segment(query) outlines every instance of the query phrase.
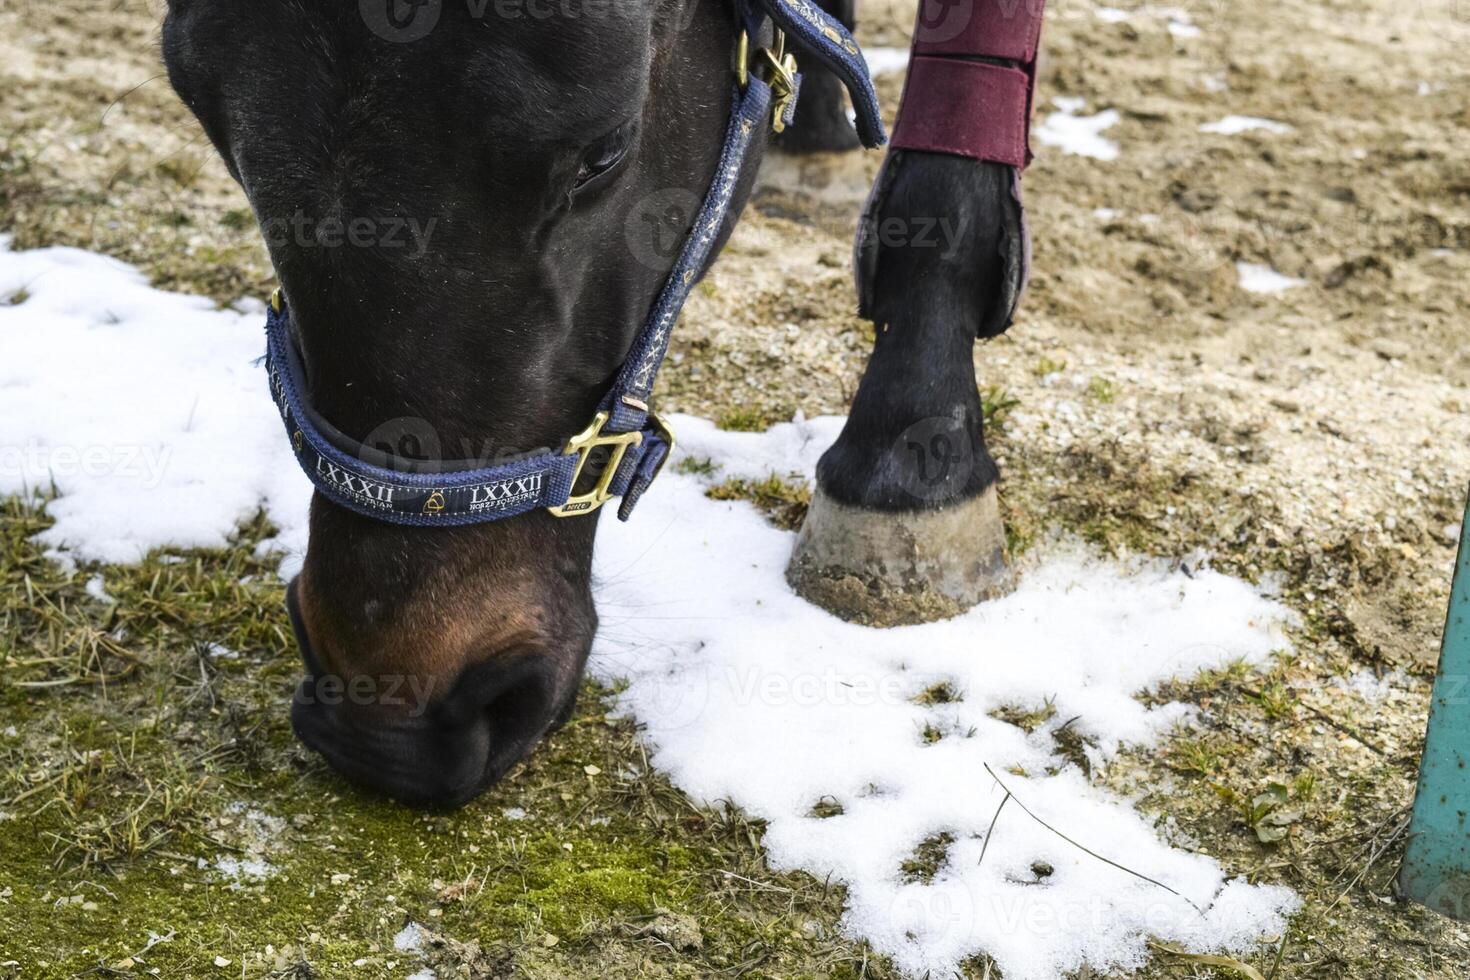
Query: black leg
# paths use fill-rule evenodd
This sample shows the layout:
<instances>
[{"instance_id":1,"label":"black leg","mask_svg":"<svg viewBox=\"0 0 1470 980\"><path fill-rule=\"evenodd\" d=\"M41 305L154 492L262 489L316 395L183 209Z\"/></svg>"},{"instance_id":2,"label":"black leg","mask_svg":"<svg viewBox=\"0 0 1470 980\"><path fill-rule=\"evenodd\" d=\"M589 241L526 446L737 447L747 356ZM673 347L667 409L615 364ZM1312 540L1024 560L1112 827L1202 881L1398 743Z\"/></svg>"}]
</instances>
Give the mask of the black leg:
<instances>
[{"instance_id":1,"label":"black leg","mask_svg":"<svg viewBox=\"0 0 1470 980\"><path fill-rule=\"evenodd\" d=\"M857 277L861 312L874 322L878 338L843 432L818 466L818 492L791 566L792 583L808 597L853 619L904 621L950 615L1006 587L1004 536L994 489L999 474L987 448L973 362L974 339L998 335L1008 326L1022 287L1025 247L1021 206L1011 167L940 154L892 151L859 230Z\"/></svg>"}]
</instances>

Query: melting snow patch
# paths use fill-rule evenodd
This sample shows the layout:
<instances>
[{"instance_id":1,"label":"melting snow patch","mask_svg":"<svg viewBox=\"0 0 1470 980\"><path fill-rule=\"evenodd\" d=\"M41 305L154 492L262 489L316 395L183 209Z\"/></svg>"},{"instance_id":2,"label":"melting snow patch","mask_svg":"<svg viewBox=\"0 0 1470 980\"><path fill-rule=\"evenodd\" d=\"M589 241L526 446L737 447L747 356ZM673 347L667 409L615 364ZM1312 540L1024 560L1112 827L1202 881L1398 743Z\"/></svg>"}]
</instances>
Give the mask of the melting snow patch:
<instances>
[{"instance_id":1,"label":"melting snow patch","mask_svg":"<svg viewBox=\"0 0 1470 980\"><path fill-rule=\"evenodd\" d=\"M218 855L212 865L223 879L227 880L231 889L238 890L247 884L267 878L276 873L277 868L266 859L268 855L283 849L284 821L242 802L235 802L226 807L225 812L211 823L211 832L217 837L225 837L239 849L239 854ZM200 858L200 868L207 867L207 862Z\"/></svg>"},{"instance_id":2,"label":"melting snow patch","mask_svg":"<svg viewBox=\"0 0 1470 980\"><path fill-rule=\"evenodd\" d=\"M1217 121L1199 125L1199 132L1223 135L1237 135L1252 131L1264 131L1280 134L1289 133L1294 129L1288 124L1273 120L1258 117L1237 115L1228 115Z\"/></svg>"},{"instance_id":3,"label":"melting snow patch","mask_svg":"<svg viewBox=\"0 0 1470 980\"><path fill-rule=\"evenodd\" d=\"M395 935L393 942L394 949L401 952L416 952L421 950L424 940L423 929L420 924L411 921Z\"/></svg>"},{"instance_id":4,"label":"melting snow patch","mask_svg":"<svg viewBox=\"0 0 1470 980\"><path fill-rule=\"evenodd\" d=\"M1334 677L1331 682L1338 688L1356 694L1364 700L1373 703L1390 699L1410 687L1411 681L1401 668L1380 676L1369 669L1359 669L1347 678Z\"/></svg>"},{"instance_id":5,"label":"melting snow patch","mask_svg":"<svg viewBox=\"0 0 1470 980\"><path fill-rule=\"evenodd\" d=\"M1204 569L1188 576L1160 562L1121 566L1063 546L1031 560L1015 593L948 622L878 631L841 622L792 595L783 578L793 536L770 527L748 504L711 501L696 478L677 476L643 501L637 527L606 520L596 557L602 629L592 667L602 679L627 681L620 706L644 725L656 765L687 793L706 802L728 800L769 824L766 841L773 864L843 881L849 888L845 930L870 940L911 975L948 975L966 958L984 950L1014 980L1052 978L1089 966L1098 971L1141 965L1150 935L1197 951L1238 950L1279 932L1298 901L1290 890L1230 880L1215 860L1161 842L1149 820L1096 786L1059 754L1055 736L1063 726L1086 743L1094 765L1106 764L1125 745L1150 745L1191 714L1181 703L1147 707L1135 698L1164 680L1233 662L1260 663L1288 644L1281 631L1292 614L1244 582ZM720 466L713 479L810 469L811 459L832 437L832 420L786 424L763 434L725 433L698 419L677 419L685 454ZM932 882L905 881L900 868L921 843L943 833L953 840ZM1084 845L1165 883L1183 899L1091 858L1028 818L1016 801ZM1006 796L986 765L1016 794L987 843L987 830ZM1044 719L1030 732L1003 719L1019 712Z\"/></svg>"},{"instance_id":6,"label":"melting snow patch","mask_svg":"<svg viewBox=\"0 0 1470 980\"><path fill-rule=\"evenodd\" d=\"M293 462L258 363L265 347L260 317L218 310L206 299L155 290L131 267L102 256L65 247L13 253L0 244L0 296L24 291L25 301L0 309L0 494L25 493L54 484L61 495L45 507L57 523L39 536L44 543L83 560L135 562L154 546L223 547L236 525L252 517L263 503L304 537L310 487ZM75 397L80 379L86 379L88 397Z\"/></svg>"},{"instance_id":7,"label":"melting snow patch","mask_svg":"<svg viewBox=\"0 0 1470 980\"><path fill-rule=\"evenodd\" d=\"M1107 23L1119 23L1128 21L1133 15L1128 11L1113 7L1099 7L1094 10L1095 17Z\"/></svg>"},{"instance_id":8,"label":"melting snow patch","mask_svg":"<svg viewBox=\"0 0 1470 980\"><path fill-rule=\"evenodd\" d=\"M106 592L104 577L99 574L89 579L85 585L86 594L97 601L107 605L115 604L116 600Z\"/></svg>"},{"instance_id":9,"label":"melting snow patch","mask_svg":"<svg viewBox=\"0 0 1470 980\"><path fill-rule=\"evenodd\" d=\"M1195 951L1239 950L1280 931L1298 899L1287 889L1231 880L1213 858L1173 847L1127 803L1099 789L1059 752L1055 736L1063 727L1097 767L1128 745L1150 745L1191 715L1185 704L1143 705L1135 696L1169 679L1239 660L1258 664L1283 646L1288 611L1243 582L1204 569L1186 575L1160 562L1123 566L1060 547L1031 556L1016 593L944 623L877 631L841 622L793 596L783 578L793 536L773 528L748 504L706 498L706 480L670 469L629 526L607 516L596 556L597 595L603 615L592 668L602 679L627 679L620 705L644 726L656 762L683 790L704 801L728 800L767 823L771 862L847 883L846 932L868 938L909 973L942 975L976 952L989 952L1011 980L1051 978L1088 967L1103 972L1144 963L1151 935ZM49 543L103 562L133 560L155 547L218 546L263 504L287 541L303 543L310 486L295 468L256 361L264 344L258 319L148 287L133 269L67 248L13 254L0 248L0 293L25 286L29 298L0 312L0 446L33 447L35 456L0 457L0 492L18 492L56 480ZM682 455L712 460L721 478L797 471L806 478L842 425L839 419L800 420L761 434L726 433L699 419L680 418ZM285 827L279 820L239 803L216 826L239 836L243 857L217 860L220 873L264 871ZM1117 118L1114 112L1083 119L1081 101L1058 104L1064 121L1048 130L1084 147ZM922 841L952 839L932 882L906 881L900 868ZM1027 817L1020 804L1078 841L1168 885L1178 896L1091 858ZM99 454L100 466L83 465L88 447L146 449L161 467ZM423 937L412 923L395 937L395 949L410 951ZM1006 795L987 766L1016 794L987 840L988 829ZM94 387L88 400L68 397L80 375ZM1025 727L1005 721L1019 712L1040 720Z\"/></svg>"},{"instance_id":10,"label":"melting snow patch","mask_svg":"<svg viewBox=\"0 0 1470 980\"><path fill-rule=\"evenodd\" d=\"M216 859L214 867L225 877L232 880L232 887L237 888L247 881L264 879L273 874L276 869L263 859L255 857L238 858L231 856L221 856Z\"/></svg>"},{"instance_id":11,"label":"melting snow patch","mask_svg":"<svg viewBox=\"0 0 1470 980\"><path fill-rule=\"evenodd\" d=\"M1090 116L1083 116L1079 114L1086 104L1082 98L1058 97L1053 100L1059 111L1051 114L1034 130L1034 135L1043 144L1059 148L1069 154L1080 155L1106 161L1115 160L1119 154L1118 144L1100 135L1118 122L1120 117L1117 110L1109 109Z\"/></svg>"},{"instance_id":12,"label":"melting snow patch","mask_svg":"<svg viewBox=\"0 0 1470 980\"><path fill-rule=\"evenodd\" d=\"M1268 266L1244 262L1236 262L1240 287L1245 291L1258 294L1273 294L1308 284L1304 280L1287 276L1280 273Z\"/></svg>"}]
</instances>

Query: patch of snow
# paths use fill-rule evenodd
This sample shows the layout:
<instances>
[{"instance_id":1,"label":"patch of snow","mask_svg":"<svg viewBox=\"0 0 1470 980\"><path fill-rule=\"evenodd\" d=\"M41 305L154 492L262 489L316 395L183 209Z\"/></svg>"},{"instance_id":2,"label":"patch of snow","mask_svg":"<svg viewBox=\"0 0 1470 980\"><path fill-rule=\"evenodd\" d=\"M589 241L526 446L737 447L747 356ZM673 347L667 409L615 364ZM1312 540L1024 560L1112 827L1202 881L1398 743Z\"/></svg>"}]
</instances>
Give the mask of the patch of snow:
<instances>
[{"instance_id":1,"label":"patch of snow","mask_svg":"<svg viewBox=\"0 0 1470 980\"><path fill-rule=\"evenodd\" d=\"M394 949L400 952L416 952L421 950L424 939L424 931L422 926L416 922L410 921L395 936L393 942Z\"/></svg>"},{"instance_id":2,"label":"patch of snow","mask_svg":"<svg viewBox=\"0 0 1470 980\"><path fill-rule=\"evenodd\" d=\"M215 660L236 660L240 658L240 653L229 648L221 644L211 642L206 645L205 650L206 655Z\"/></svg>"},{"instance_id":3,"label":"patch of snow","mask_svg":"<svg viewBox=\"0 0 1470 980\"><path fill-rule=\"evenodd\" d=\"M115 599L106 592L104 577L100 574L94 576L88 580L84 587L87 595L99 602L110 605L116 603Z\"/></svg>"},{"instance_id":4,"label":"patch of snow","mask_svg":"<svg viewBox=\"0 0 1470 980\"><path fill-rule=\"evenodd\" d=\"M1331 682L1340 689L1356 694L1364 700L1373 703L1389 699L1397 692L1407 689L1411 681L1401 668L1380 676L1368 669L1359 669L1347 678L1334 677Z\"/></svg>"},{"instance_id":5,"label":"patch of snow","mask_svg":"<svg viewBox=\"0 0 1470 980\"><path fill-rule=\"evenodd\" d=\"M1462 534L1462 523L1444 525L1441 532L1444 539L1449 543L1454 544L1460 541Z\"/></svg>"},{"instance_id":6,"label":"patch of snow","mask_svg":"<svg viewBox=\"0 0 1470 980\"><path fill-rule=\"evenodd\" d=\"M519 807L512 807L504 810L503 815L507 820L516 821L522 821L527 819L528 815L526 811Z\"/></svg>"},{"instance_id":7,"label":"patch of snow","mask_svg":"<svg viewBox=\"0 0 1470 980\"><path fill-rule=\"evenodd\" d=\"M274 874L277 868L260 857L238 857L227 855L221 855L216 858L214 866L217 871L232 881L231 887L237 889L249 880L262 880Z\"/></svg>"},{"instance_id":8,"label":"patch of snow","mask_svg":"<svg viewBox=\"0 0 1470 980\"><path fill-rule=\"evenodd\" d=\"M882 75L906 72L910 56L910 48L884 47L863 48L863 53L871 75L875 78Z\"/></svg>"},{"instance_id":9,"label":"patch of snow","mask_svg":"<svg viewBox=\"0 0 1470 980\"><path fill-rule=\"evenodd\" d=\"M1273 294L1308 284L1304 280L1284 275L1268 266L1244 262L1236 262L1240 287L1245 291L1258 294Z\"/></svg>"},{"instance_id":10,"label":"patch of snow","mask_svg":"<svg viewBox=\"0 0 1470 980\"><path fill-rule=\"evenodd\" d=\"M262 880L275 874L278 869L267 860L267 855L283 848L285 821L241 801L235 801L226 807L222 816L214 821L211 831L216 837L226 837L241 850L238 854L218 855L213 864L214 869L227 881L231 890L238 890L249 882ZM207 867L207 863L201 858L199 864L201 868Z\"/></svg>"},{"instance_id":11,"label":"patch of snow","mask_svg":"<svg viewBox=\"0 0 1470 980\"><path fill-rule=\"evenodd\" d=\"M1200 567L1190 577L1164 561L1117 564L1065 545L1033 550L1015 593L946 622L882 631L847 624L796 598L783 579L794 536L770 526L749 504L706 498L707 480L670 469L629 526L606 515L596 555L597 597L603 614L591 670L604 680L626 679L619 706L644 726L654 763L697 800L727 800L766 822L770 862L847 883L846 933L868 939L912 975L945 974L968 956L988 951L1011 980L1039 980L1090 967L1100 972L1142 964L1153 936L1194 951L1237 951L1281 930L1299 901L1289 889L1231 880L1213 858L1173 847L1128 803L1098 788L1058 753L1052 736L1063 724L1086 740L1092 763L1105 766L1123 746L1153 744L1192 714L1183 703L1144 705L1135 696L1165 681L1241 659L1254 665L1284 646L1289 611L1243 582ZM304 544L310 487L296 469L257 362L264 340L257 319L149 288L130 267L72 249L0 254L0 290L25 284L31 299L0 311L0 446L37 446L51 465L0 472L0 492L19 492L54 472L59 447L147 446L165 465L154 473L77 467L59 473L48 543L100 561L132 561L156 547L218 546L263 503L289 543ZM759 434L723 432L707 421L678 417L682 457L708 458L723 478L795 472L805 479L842 426L838 418L799 420ZM1039 816L1083 843L1169 885L1189 901L1090 858L1009 805L986 846L986 832L1005 795L998 778ZM944 831L956 838L947 862L931 883L904 883L899 867L921 841ZM280 837L284 824L240 803L219 822L252 841ZM1037 709L1051 704L1056 714L1029 734L992 716L1001 708ZM1111 120L1077 117L1084 104L1057 102L1062 115L1094 138ZM396 950L416 949L423 934L412 922L394 938ZM922 704L922 693L943 682L961 699ZM839 816L815 819L810 808L825 797L842 805ZM87 400L66 397L80 374L95 387ZM244 847L246 860L264 860L268 851Z\"/></svg>"},{"instance_id":12,"label":"patch of snow","mask_svg":"<svg viewBox=\"0 0 1470 980\"><path fill-rule=\"evenodd\" d=\"M963 959L984 950L1015 980L1053 978L1088 966L1100 972L1144 963L1150 935L1196 950L1239 950L1281 930L1298 901L1291 890L1231 880L1212 858L1172 847L1127 803L1099 789L1058 754L1052 735L1063 724L1088 739L1093 764L1104 765L1125 745L1151 745L1191 714L1184 704L1143 705L1135 697L1164 681L1241 659L1257 665L1288 644L1281 630L1293 615L1247 584L1202 567L1188 576L1164 561L1119 565L1063 545L1031 556L1015 593L946 622L881 631L843 623L794 596L783 579L793 535L770 527L748 503L710 501L699 479L680 475L643 500L638 527L605 521L596 557L602 619L591 668L602 680L626 682L619 708L643 725L655 765L687 793L704 802L728 800L769 825L765 841L772 864L846 882L849 902L842 927L891 955L908 975L949 975ZM764 434L726 433L701 420L679 418L682 455L716 462L720 478L800 471L810 479L810 457L831 433L827 419L781 425ZM1045 830L1014 806L1005 809L981 864L988 826L1005 796L987 764L1027 807L1071 837L1174 888L1203 909L1097 861ZM955 837L947 863L930 884L903 882L899 868L922 841L942 832ZM1039 709L1049 703L1056 713L1031 734L992 716L1001 708ZM963 700L920 704L923 692L943 682ZM839 816L816 819L811 808L823 798L843 807ZM1031 867L1052 867L1041 884Z\"/></svg>"},{"instance_id":13,"label":"patch of snow","mask_svg":"<svg viewBox=\"0 0 1470 980\"><path fill-rule=\"evenodd\" d=\"M410 975L406 980L437 980L437 974L430 968L426 967Z\"/></svg>"},{"instance_id":14,"label":"patch of snow","mask_svg":"<svg viewBox=\"0 0 1470 980\"><path fill-rule=\"evenodd\" d=\"M1114 220L1120 216L1121 212L1111 208L1102 207L1094 209L1092 213L1095 219L1106 222Z\"/></svg>"},{"instance_id":15,"label":"patch of snow","mask_svg":"<svg viewBox=\"0 0 1470 980\"><path fill-rule=\"evenodd\" d=\"M1043 144L1059 148L1066 153L1107 161L1115 160L1119 154L1118 144L1100 135L1119 121L1120 116L1116 109L1108 109L1090 116L1079 115L1086 104L1084 99L1071 97L1056 97L1053 101L1059 111L1049 115L1034 130L1035 137Z\"/></svg>"},{"instance_id":16,"label":"patch of snow","mask_svg":"<svg viewBox=\"0 0 1470 980\"><path fill-rule=\"evenodd\" d=\"M1221 71L1204 77L1201 83L1203 88L1207 91L1213 93L1220 93L1228 90L1228 84L1225 72Z\"/></svg>"},{"instance_id":17,"label":"patch of snow","mask_svg":"<svg viewBox=\"0 0 1470 980\"><path fill-rule=\"evenodd\" d=\"M238 524L251 518L264 503L300 534L282 543L303 549L310 485L295 465L269 397L264 372L257 363L263 352L263 324L258 316L218 310L208 299L154 290L134 268L109 258L67 247L18 252L0 249L0 296L25 288L27 300L0 308L0 494L23 494L55 484L60 496L45 506L55 524L38 536L46 546L84 560L132 563L156 546L222 547ZM78 378L87 378L88 397L75 397Z\"/></svg>"},{"instance_id":18,"label":"patch of snow","mask_svg":"<svg viewBox=\"0 0 1470 980\"><path fill-rule=\"evenodd\" d=\"M1202 124L1198 127L1200 132L1230 136L1252 131L1264 131L1280 134L1292 132L1294 128L1288 124L1274 120L1258 117L1239 115L1228 115L1214 122Z\"/></svg>"},{"instance_id":19,"label":"patch of snow","mask_svg":"<svg viewBox=\"0 0 1470 980\"><path fill-rule=\"evenodd\" d=\"M1094 14L1098 19L1108 23L1119 23L1128 21L1132 16L1131 12L1117 8L1116 7L1101 7L1095 8Z\"/></svg>"}]
</instances>

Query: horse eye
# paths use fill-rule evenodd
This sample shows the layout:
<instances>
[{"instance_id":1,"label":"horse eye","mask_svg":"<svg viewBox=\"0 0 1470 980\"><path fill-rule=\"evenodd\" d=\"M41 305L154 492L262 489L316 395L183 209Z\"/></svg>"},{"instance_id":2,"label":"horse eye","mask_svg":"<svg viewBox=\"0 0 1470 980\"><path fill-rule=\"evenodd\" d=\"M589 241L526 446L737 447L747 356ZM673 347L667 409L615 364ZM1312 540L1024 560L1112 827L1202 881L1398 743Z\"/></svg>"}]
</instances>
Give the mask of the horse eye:
<instances>
[{"instance_id":1,"label":"horse eye","mask_svg":"<svg viewBox=\"0 0 1470 980\"><path fill-rule=\"evenodd\" d=\"M632 142L633 124L629 122L598 140L587 149L580 164L575 183L575 189L579 189L617 166L625 156Z\"/></svg>"}]
</instances>

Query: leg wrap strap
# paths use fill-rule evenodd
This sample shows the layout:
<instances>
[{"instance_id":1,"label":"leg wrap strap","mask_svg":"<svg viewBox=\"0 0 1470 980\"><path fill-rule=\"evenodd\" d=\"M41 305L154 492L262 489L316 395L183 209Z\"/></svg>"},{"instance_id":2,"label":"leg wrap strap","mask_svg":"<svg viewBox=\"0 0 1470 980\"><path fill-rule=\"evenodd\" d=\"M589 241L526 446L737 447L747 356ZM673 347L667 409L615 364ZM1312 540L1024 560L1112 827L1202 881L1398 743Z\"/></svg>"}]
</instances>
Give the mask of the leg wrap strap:
<instances>
[{"instance_id":1,"label":"leg wrap strap","mask_svg":"<svg viewBox=\"0 0 1470 980\"><path fill-rule=\"evenodd\" d=\"M894 148L946 153L1023 167L1030 161L1029 130L1044 0L921 0L915 31L910 66L892 140ZM1020 67L1002 67L976 58L1010 61Z\"/></svg>"}]
</instances>

